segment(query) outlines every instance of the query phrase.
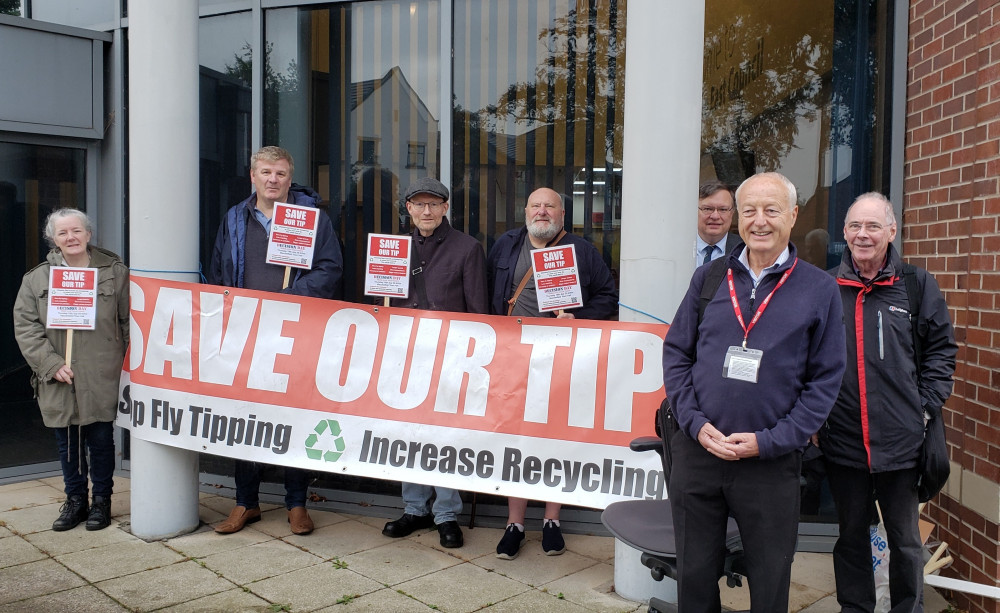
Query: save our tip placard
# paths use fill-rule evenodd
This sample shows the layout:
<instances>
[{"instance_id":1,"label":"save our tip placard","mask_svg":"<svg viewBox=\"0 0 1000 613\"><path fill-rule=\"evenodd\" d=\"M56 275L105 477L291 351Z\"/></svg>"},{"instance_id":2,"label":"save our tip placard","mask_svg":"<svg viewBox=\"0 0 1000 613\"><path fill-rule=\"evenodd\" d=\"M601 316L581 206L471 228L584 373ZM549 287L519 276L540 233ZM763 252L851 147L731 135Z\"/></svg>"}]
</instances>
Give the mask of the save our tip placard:
<instances>
[{"instance_id":1,"label":"save our tip placard","mask_svg":"<svg viewBox=\"0 0 1000 613\"><path fill-rule=\"evenodd\" d=\"M94 330L96 325L96 305L98 272L97 268L50 267L49 295L46 328L59 329Z\"/></svg>"},{"instance_id":2,"label":"save our tip placard","mask_svg":"<svg viewBox=\"0 0 1000 613\"><path fill-rule=\"evenodd\" d=\"M369 234L365 272L365 295L404 298L408 297L412 241L412 237L380 234Z\"/></svg>"},{"instance_id":3,"label":"save our tip placard","mask_svg":"<svg viewBox=\"0 0 1000 613\"><path fill-rule=\"evenodd\" d=\"M531 254L539 312L544 312L583 307L579 272L574 245L570 244L533 250Z\"/></svg>"},{"instance_id":4,"label":"save our tip placard","mask_svg":"<svg viewBox=\"0 0 1000 613\"><path fill-rule=\"evenodd\" d=\"M265 263L311 270L314 252L319 213L319 209L284 203L275 203Z\"/></svg>"}]
</instances>

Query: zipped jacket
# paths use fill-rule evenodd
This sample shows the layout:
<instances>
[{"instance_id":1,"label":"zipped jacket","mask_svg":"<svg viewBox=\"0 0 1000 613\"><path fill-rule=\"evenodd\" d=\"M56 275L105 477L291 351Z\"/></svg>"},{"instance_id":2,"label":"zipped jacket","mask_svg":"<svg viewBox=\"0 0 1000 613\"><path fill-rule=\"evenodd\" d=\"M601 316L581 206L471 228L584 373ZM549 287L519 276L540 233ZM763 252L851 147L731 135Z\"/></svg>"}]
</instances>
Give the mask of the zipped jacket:
<instances>
[{"instance_id":1,"label":"zipped jacket","mask_svg":"<svg viewBox=\"0 0 1000 613\"><path fill-rule=\"evenodd\" d=\"M917 285L920 289L919 313L911 313L902 270L903 262L890 243L886 266L870 284L862 281L856 272L850 252L846 249L836 277L842 299L847 340L847 370L834 407L820 435L821 449L830 462L878 473L916 467L923 440L925 410L937 416L951 393L957 348L945 300L934 278L923 269L916 268ZM912 325L916 325L921 347L921 359L916 363Z\"/></svg>"},{"instance_id":2,"label":"zipped jacket","mask_svg":"<svg viewBox=\"0 0 1000 613\"><path fill-rule=\"evenodd\" d=\"M312 268L308 270L292 268L288 288L281 291L288 294L321 298L334 298L339 291L343 269L343 262L340 244L330 219L325 211L320 210L315 240ZM209 284L231 287L244 287L246 233L247 223L256 205L256 193L230 208L224 217L215 241L210 264L206 272L206 279ZM321 199L319 194L307 187L293 184L289 191L288 203L316 208Z\"/></svg>"},{"instance_id":3,"label":"zipped jacket","mask_svg":"<svg viewBox=\"0 0 1000 613\"><path fill-rule=\"evenodd\" d=\"M74 374L73 385L68 385L52 378L65 363L67 330L46 328L50 267L63 265L62 253L57 249L50 250L46 260L25 274L15 302L13 313L15 336L25 360L32 371L31 382L45 426L53 428L113 421L116 415L120 378L125 351L129 340L129 270L114 253L90 245L90 267L98 269L97 292L97 310L94 330L74 330L71 370Z\"/></svg>"}]
</instances>

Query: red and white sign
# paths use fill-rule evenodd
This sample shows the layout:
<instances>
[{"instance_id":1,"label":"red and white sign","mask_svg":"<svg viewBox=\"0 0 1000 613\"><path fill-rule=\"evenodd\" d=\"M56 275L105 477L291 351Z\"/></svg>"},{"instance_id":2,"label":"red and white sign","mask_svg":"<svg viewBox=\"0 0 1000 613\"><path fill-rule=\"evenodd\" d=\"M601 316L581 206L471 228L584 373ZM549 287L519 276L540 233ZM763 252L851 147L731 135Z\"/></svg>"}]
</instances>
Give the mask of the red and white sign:
<instances>
[{"instance_id":1,"label":"red and white sign","mask_svg":"<svg viewBox=\"0 0 1000 613\"><path fill-rule=\"evenodd\" d=\"M265 263L304 269L311 269L312 265L319 214L319 210L315 208L283 203L275 203Z\"/></svg>"},{"instance_id":2,"label":"red and white sign","mask_svg":"<svg viewBox=\"0 0 1000 613\"><path fill-rule=\"evenodd\" d=\"M122 376L118 423L141 439L223 456L329 472L427 484L601 508L616 500L661 497L664 486L659 457L628 450L632 438L653 433L653 415L663 396L661 357L665 325L577 320L518 318L379 307L271 293L135 277L131 278L131 344Z\"/></svg>"},{"instance_id":3,"label":"red and white sign","mask_svg":"<svg viewBox=\"0 0 1000 613\"><path fill-rule=\"evenodd\" d=\"M368 241L364 294L371 296L393 297L408 298L412 238L408 236L377 234L369 234Z\"/></svg>"},{"instance_id":4,"label":"red and white sign","mask_svg":"<svg viewBox=\"0 0 1000 613\"><path fill-rule=\"evenodd\" d=\"M582 294L574 244L538 249L531 251L537 300L540 313L544 312L583 307Z\"/></svg>"},{"instance_id":5,"label":"red and white sign","mask_svg":"<svg viewBox=\"0 0 1000 613\"><path fill-rule=\"evenodd\" d=\"M98 268L50 267L50 276L46 327L60 329L94 330L96 325L96 309Z\"/></svg>"}]
</instances>

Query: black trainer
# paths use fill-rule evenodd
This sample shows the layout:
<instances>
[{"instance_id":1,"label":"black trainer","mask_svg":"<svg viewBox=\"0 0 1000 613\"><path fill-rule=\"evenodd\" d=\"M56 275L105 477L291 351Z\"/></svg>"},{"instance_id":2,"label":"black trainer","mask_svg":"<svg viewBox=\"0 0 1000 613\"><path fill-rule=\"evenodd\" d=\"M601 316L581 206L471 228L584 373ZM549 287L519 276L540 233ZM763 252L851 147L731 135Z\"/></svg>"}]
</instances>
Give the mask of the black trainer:
<instances>
[{"instance_id":1,"label":"black trainer","mask_svg":"<svg viewBox=\"0 0 1000 613\"><path fill-rule=\"evenodd\" d=\"M496 558L511 560L518 556L520 548L524 545L525 539L525 534L523 530L519 530L515 524L511 523L508 526L501 540L496 547Z\"/></svg>"},{"instance_id":2,"label":"black trainer","mask_svg":"<svg viewBox=\"0 0 1000 613\"><path fill-rule=\"evenodd\" d=\"M60 515L53 523L51 528L55 531L69 531L88 518L88 506L86 496L82 495L70 495L60 509Z\"/></svg>"},{"instance_id":3,"label":"black trainer","mask_svg":"<svg viewBox=\"0 0 1000 613\"><path fill-rule=\"evenodd\" d=\"M111 519L111 515L110 511L111 501L110 497L98 496L94 496L93 500L86 523L86 530L91 531L104 529L110 525Z\"/></svg>"},{"instance_id":4,"label":"black trainer","mask_svg":"<svg viewBox=\"0 0 1000 613\"><path fill-rule=\"evenodd\" d=\"M463 546L464 542L464 538L458 522L454 521L447 521L437 525L440 537L440 545L446 548L458 548Z\"/></svg>"},{"instance_id":5,"label":"black trainer","mask_svg":"<svg viewBox=\"0 0 1000 613\"><path fill-rule=\"evenodd\" d=\"M434 527L433 516L429 515L418 516L405 513L402 517L394 521L387 522L383 529L382 534L392 538L399 538L407 536L419 529Z\"/></svg>"},{"instance_id":6,"label":"black trainer","mask_svg":"<svg viewBox=\"0 0 1000 613\"><path fill-rule=\"evenodd\" d=\"M550 556L562 554L565 550L565 542L560 527L551 520L545 520L542 532L542 547L545 554Z\"/></svg>"}]
</instances>

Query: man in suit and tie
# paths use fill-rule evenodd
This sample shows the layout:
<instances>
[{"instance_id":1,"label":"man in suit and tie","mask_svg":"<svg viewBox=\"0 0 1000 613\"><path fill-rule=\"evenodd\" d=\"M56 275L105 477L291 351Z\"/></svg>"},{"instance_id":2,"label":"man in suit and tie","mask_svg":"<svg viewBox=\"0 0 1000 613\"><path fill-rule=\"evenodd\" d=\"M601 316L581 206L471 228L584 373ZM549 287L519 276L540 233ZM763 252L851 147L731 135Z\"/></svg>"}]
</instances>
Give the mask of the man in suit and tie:
<instances>
[{"instance_id":1,"label":"man in suit and tie","mask_svg":"<svg viewBox=\"0 0 1000 613\"><path fill-rule=\"evenodd\" d=\"M718 180L711 180L702 183L699 188L698 217L698 233L696 241L696 265L701 266L730 252L743 242L737 234L729 232L732 225L734 206L734 198L729 186Z\"/></svg>"}]
</instances>

